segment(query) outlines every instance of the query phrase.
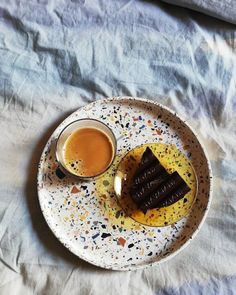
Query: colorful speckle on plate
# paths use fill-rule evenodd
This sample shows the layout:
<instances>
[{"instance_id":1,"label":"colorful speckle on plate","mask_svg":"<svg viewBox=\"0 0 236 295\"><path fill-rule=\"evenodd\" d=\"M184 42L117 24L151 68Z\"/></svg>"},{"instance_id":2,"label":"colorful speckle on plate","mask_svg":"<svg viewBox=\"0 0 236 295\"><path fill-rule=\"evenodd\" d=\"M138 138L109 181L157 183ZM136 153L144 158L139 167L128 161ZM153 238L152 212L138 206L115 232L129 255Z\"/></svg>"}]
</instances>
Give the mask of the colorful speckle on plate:
<instances>
[{"instance_id":1,"label":"colorful speckle on plate","mask_svg":"<svg viewBox=\"0 0 236 295\"><path fill-rule=\"evenodd\" d=\"M190 127L173 112L159 104L145 99L126 97L96 101L76 111L62 122L51 136L45 147L40 160L38 174L38 192L41 209L48 224L55 235L69 250L82 259L101 267L116 270L130 270L165 261L183 249L197 232L204 220L210 204L211 188L211 172L209 162L202 146ZM193 167L198 183L198 192L188 215L170 225L162 227L154 227L143 225L128 217L120 205L115 195L113 183L116 170L121 160L130 150L139 145L150 143L173 145L183 154ZM68 124L80 118L92 118L100 120L106 124L114 131L118 146L116 160L104 176L92 181L78 181L62 173L58 167L55 156L55 144L60 131Z\"/></svg>"}]
</instances>

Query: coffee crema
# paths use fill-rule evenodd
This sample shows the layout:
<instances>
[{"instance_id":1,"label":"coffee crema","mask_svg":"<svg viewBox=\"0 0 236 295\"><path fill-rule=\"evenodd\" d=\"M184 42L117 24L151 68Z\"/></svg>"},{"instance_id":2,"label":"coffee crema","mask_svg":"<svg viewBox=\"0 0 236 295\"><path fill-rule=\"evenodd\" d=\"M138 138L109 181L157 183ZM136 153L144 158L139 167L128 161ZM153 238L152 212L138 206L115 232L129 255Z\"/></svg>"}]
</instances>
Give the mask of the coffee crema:
<instances>
[{"instance_id":1,"label":"coffee crema","mask_svg":"<svg viewBox=\"0 0 236 295\"><path fill-rule=\"evenodd\" d=\"M65 143L64 150L64 162L67 169L72 173L78 176L87 177L92 177L100 174L106 170L111 163L113 158L114 152L114 148L110 140L106 134L100 130L95 128L82 128L73 132L68 138Z\"/></svg>"}]
</instances>

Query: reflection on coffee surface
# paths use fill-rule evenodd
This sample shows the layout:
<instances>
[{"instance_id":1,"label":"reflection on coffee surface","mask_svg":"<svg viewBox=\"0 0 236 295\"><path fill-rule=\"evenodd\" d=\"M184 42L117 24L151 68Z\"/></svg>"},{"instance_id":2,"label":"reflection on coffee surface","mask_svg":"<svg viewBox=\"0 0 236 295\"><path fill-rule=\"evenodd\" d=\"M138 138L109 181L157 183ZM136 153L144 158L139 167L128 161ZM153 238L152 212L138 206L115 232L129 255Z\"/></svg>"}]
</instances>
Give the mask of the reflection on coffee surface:
<instances>
[{"instance_id":1,"label":"reflection on coffee surface","mask_svg":"<svg viewBox=\"0 0 236 295\"><path fill-rule=\"evenodd\" d=\"M72 173L76 175L86 177L90 177L95 176L105 171L108 166L110 165L113 158L114 150L113 146L110 140L107 135L98 129L94 128L81 128L72 133L68 138L65 143L64 150L64 161L67 169Z\"/></svg>"}]
</instances>

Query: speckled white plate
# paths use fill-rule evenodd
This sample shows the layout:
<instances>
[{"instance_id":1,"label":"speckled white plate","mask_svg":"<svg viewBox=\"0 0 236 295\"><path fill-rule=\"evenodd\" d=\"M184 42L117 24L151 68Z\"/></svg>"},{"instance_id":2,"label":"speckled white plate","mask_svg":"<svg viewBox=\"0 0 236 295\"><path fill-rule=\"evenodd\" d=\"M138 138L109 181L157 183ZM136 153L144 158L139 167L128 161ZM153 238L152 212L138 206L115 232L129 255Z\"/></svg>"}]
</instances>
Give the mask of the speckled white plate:
<instances>
[{"instance_id":1,"label":"speckled white plate","mask_svg":"<svg viewBox=\"0 0 236 295\"><path fill-rule=\"evenodd\" d=\"M198 231L204 220L209 207L211 195L211 171L209 162L202 146L193 130L175 113L162 105L146 99L126 97L99 100L79 109L63 121L53 133L45 147L39 163L38 176L38 192L41 209L49 226L57 238L73 253L79 257L93 264L104 268L118 270L130 270L162 262L172 257L185 247ZM195 171L198 182L198 194L189 214L179 221L171 225L162 227L153 227L142 225L130 218L126 217L115 196L112 181L117 166L121 158L131 149L138 145L148 143L148 142L173 144L190 160ZM66 125L80 118L94 118L102 121L108 125L114 132L118 141L118 154L116 160L107 174L95 181L81 182L62 174L58 168L55 155L55 143L60 132Z\"/></svg>"}]
</instances>

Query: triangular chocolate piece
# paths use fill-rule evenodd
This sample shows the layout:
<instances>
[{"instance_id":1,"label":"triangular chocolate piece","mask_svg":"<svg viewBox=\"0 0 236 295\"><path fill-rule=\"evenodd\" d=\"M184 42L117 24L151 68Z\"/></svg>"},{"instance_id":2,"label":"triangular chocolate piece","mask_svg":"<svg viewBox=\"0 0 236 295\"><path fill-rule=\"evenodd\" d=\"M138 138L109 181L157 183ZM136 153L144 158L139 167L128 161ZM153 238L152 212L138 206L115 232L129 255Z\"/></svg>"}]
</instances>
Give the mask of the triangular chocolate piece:
<instances>
[{"instance_id":1,"label":"triangular chocolate piece","mask_svg":"<svg viewBox=\"0 0 236 295\"><path fill-rule=\"evenodd\" d=\"M186 193L190 191L189 187L177 172L171 173L173 174L168 174L164 167L160 163L149 147L148 146L142 156L139 166L136 171L134 175L132 184L130 190L131 196L133 200L141 210L145 213L150 209L163 207L168 206L174 203L183 198Z\"/></svg>"},{"instance_id":2,"label":"triangular chocolate piece","mask_svg":"<svg viewBox=\"0 0 236 295\"><path fill-rule=\"evenodd\" d=\"M155 178L155 176L165 172L165 168L161 165L159 161L153 153L151 149L148 146L142 156L141 161L138 168L135 173L133 180L134 187L135 186L137 186L147 182Z\"/></svg>"},{"instance_id":3,"label":"triangular chocolate piece","mask_svg":"<svg viewBox=\"0 0 236 295\"><path fill-rule=\"evenodd\" d=\"M167 179L169 174L167 172L153 153L151 149L148 146L142 156L139 166L134 174L133 181L130 192L133 199L135 203L139 204L152 192L156 190L163 181Z\"/></svg>"}]
</instances>

